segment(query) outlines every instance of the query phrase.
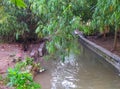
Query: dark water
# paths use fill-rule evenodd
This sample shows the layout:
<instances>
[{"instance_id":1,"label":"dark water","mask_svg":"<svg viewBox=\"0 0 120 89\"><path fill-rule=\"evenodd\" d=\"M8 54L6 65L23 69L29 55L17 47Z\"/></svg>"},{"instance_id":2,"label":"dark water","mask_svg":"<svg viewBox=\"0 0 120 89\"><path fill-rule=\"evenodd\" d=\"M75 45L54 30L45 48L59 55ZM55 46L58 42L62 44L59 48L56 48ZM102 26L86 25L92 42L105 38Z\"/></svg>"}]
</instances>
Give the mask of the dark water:
<instances>
[{"instance_id":1,"label":"dark water","mask_svg":"<svg viewBox=\"0 0 120 89\"><path fill-rule=\"evenodd\" d=\"M80 55L77 57L73 56L75 55L70 55L70 57L66 57L66 59L65 63L61 62L57 60L58 61L48 61L47 65L45 66L49 69L47 71L41 74L36 77L36 81L37 81L41 83L43 87L42 89L120 89L120 77L115 69L109 64L103 60L104 59L100 57L90 50L86 48L81 45L80 49L81 51Z\"/></svg>"}]
</instances>

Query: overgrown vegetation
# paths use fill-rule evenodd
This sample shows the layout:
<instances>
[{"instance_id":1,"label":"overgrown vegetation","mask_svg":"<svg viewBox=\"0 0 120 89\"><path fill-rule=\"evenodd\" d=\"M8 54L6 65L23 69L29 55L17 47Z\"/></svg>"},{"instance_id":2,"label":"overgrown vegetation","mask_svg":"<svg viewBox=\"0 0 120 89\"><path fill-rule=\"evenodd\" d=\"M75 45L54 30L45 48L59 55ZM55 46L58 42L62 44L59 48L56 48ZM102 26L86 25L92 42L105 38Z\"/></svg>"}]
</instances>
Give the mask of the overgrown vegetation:
<instances>
[{"instance_id":1,"label":"overgrown vegetation","mask_svg":"<svg viewBox=\"0 0 120 89\"><path fill-rule=\"evenodd\" d=\"M117 32L119 29L119 17L120 19L119 10L119 4L120 2L117 0L105 0L101 2L100 0L78 0L74 1L66 0L58 0L60 1L52 0L24 0L13 0L7 1L9 0L3 0L1 4L1 13L2 11L0 22L0 33L2 38L9 40L15 40L16 37L17 39L21 37L25 40L31 39L31 36L40 37L40 38L45 37L49 38L49 42L47 42L47 49L49 53L50 54L55 57L56 55L58 58L58 54L62 59L66 55L67 55L72 51L76 52L77 46L78 45L74 46L75 42L77 44L75 40L75 37L73 33L73 30L77 29L81 30L86 34L91 34L97 31L93 29L96 29L101 32L101 31L105 34L105 30L110 30L110 26L115 27L115 29L111 29L111 30L115 30L115 35L114 39L115 39L113 47L114 50L116 48L117 36ZM89 27L92 25L93 28ZM13 3L15 4L11 4L11 2ZM89 24L89 25L86 24L90 23Z\"/></svg>"},{"instance_id":2,"label":"overgrown vegetation","mask_svg":"<svg viewBox=\"0 0 120 89\"><path fill-rule=\"evenodd\" d=\"M113 49L117 48L116 47L117 41L117 32L119 31L120 25L120 1L118 0L67 0L0 0L0 13L1 11L0 18L0 38L9 42L13 42L17 40L22 42L23 43L27 44L29 42L27 41L35 40L43 38L47 39L46 46L49 55L49 59L52 58L60 58L64 61L65 56L69 56L70 53L78 53L77 48L78 50L78 45L76 37L73 32L77 29L84 32L86 35L90 35L95 33L96 31L101 32L105 35L106 33L106 29L109 33L109 30L113 30L114 34L115 34L114 39ZM18 89L28 89L33 86L34 88L32 89L37 89L34 84L32 77L29 72L21 72L21 67L25 64L17 64L15 68L13 69L9 69L8 72L8 76L10 83L8 84L14 86ZM114 28L115 29L110 29L110 27ZM15 80L17 81L12 81Z\"/></svg>"},{"instance_id":3,"label":"overgrown vegetation","mask_svg":"<svg viewBox=\"0 0 120 89\"><path fill-rule=\"evenodd\" d=\"M36 36L35 31L37 24L38 20L39 20L36 15L32 13L30 9L30 4L29 2L25 2L27 3L27 7L23 9L19 7L18 7L10 2L9 0L3 0L1 4L1 8L0 10L2 11L0 19L0 37L5 40L11 42L18 40L21 40L25 42L31 39L34 40L38 39L37 38L37 34ZM22 2L21 4L19 1L22 1L20 0L17 1L19 2L16 4L20 5L18 4L20 3L21 6ZM10 1L14 1L16 0L12 0Z\"/></svg>"},{"instance_id":4,"label":"overgrown vegetation","mask_svg":"<svg viewBox=\"0 0 120 89\"><path fill-rule=\"evenodd\" d=\"M4 13L6 13L6 20L2 20L0 32L1 33L1 37L5 38L8 40L15 40L15 38L18 39L21 37L23 38L23 43L25 40L25 42L29 40L29 37L31 40L31 35L36 36L36 33L38 37L42 38L44 37L49 39L46 46L50 57L58 58L59 57L64 60L64 58L67 54L68 56L70 52L77 53L78 53L77 49L78 47L77 43L77 39L75 39L75 36L73 32L75 29L79 29L84 31L86 34L90 34L89 27L90 26L86 26L86 23L91 20L93 12L94 12L94 7L96 4L96 0L88 2L88 0L78 0L74 1L66 0L67 1L61 0L58 1L54 0L25 0L23 3L23 0L11 0L11 2L10 3L8 0L5 0L1 3L3 3L2 7L4 7ZM15 4L11 4L12 1ZM76 44L75 46L73 45ZM88 13L89 11L89 15ZM14 30L14 34L13 32Z\"/></svg>"},{"instance_id":5,"label":"overgrown vegetation","mask_svg":"<svg viewBox=\"0 0 120 89\"><path fill-rule=\"evenodd\" d=\"M119 0L103 0L105 1L98 0L96 6L93 16L93 20L92 20L94 25L92 26L95 28L100 28L97 30L103 30L104 33L106 29L107 30L116 30L114 31L115 33L114 41L113 48L114 49L116 49L117 41L117 33L120 27L120 12L119 14L120 10L120 4L119 6L120 2ZM114 29L109 29L110 26L114 27Z\"/></svg>"},{"instance_id":6,"label":"overgrown vegetation","mask_svg":"<svg viewBox=\"0 0 120 89\"><path fill-rule=\"evenodd\" d=\"M34 66L32 65L33 63L33 62L31 58L26 58L26 61L22 62L18 62L15 66L14 68L10 68L8 69L7 80L8 84L7 85L11 87L14 87L16 89L40 89L41 86L39 84L35 83L33 79L33 75L31 73L31 69L29 69L29 66Z\"/></svg>"},{"instance_id":7,"label":"overgrown vegetation","mask_svg":"<svg viewBox=\"0 0 120 89\"><path fill-rule=\"evenodd\" d=\"M71 52L71 49L73 53L77 53L77 47L78 49L77 41L73 32L76 29L78 29L83 28L81 24L84 22L86 22L90 19L93 12L92 11L94 10L90 10L90 9L95 2L94 3L90 2L91 3L84 2L81 0L69 1L71 0L58 0L60 1L52 0L40 0L42 1L36 0L28 0L32 3L31 8L33 12L34 13L41 17L41 19L38 24L38 26L36 30L36 33L38 33L38 35L41 35L45 36L50 37L50 41L47 44L47 49L49 53L50 54L55 57L55 56L58 57L58 56L62 58L62 59ZM91 14L89 16L85 14L87 13L86 10L90 12ZM85 9L84 5L88 6ZM87 31L86 33L88 34ZM84 29L80 29L82 30Z\"/></svg>"}]
</instances>

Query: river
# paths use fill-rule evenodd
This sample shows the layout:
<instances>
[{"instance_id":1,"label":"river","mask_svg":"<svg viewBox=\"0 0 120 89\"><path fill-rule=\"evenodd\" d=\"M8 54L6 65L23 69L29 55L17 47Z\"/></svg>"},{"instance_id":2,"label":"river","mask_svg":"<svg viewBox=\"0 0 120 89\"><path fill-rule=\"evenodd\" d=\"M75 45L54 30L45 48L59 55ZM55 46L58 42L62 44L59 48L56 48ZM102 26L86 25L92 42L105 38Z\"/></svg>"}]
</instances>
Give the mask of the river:
<instances>
[{"instance_id":1,"label":"river","mask_svg":"<svg viewBox=\"0 0 120 89\"><path fill-rule=\"evenodd\" d=\"M44 63L45 66L47 70L44 72L36 76L35 80L41 84L42 85L42 89L120 89L120 77L117 71L101 57L90 50L86 47L82 45L80 47L80 55L76 57L77 56L71 55L69 56L71 57L66 57L66 59L64 63L58 60L54 61L52 59Z\"/></svg>"}]
</instances>

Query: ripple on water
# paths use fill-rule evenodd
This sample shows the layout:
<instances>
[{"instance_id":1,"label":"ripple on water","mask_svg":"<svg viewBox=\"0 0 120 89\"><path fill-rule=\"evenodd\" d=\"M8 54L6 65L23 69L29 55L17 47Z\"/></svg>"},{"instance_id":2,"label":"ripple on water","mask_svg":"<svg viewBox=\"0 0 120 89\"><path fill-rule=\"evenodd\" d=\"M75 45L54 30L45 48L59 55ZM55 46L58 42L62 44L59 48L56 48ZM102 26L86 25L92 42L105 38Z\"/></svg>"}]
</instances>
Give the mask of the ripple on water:
<instances>
[{"instance_id":1,"label":"ripple on water","mask_svg":"<svg viewBox=\"0 0 120 89\"><path fill-rule=\"evenodd\" d=\"M79 80L75 78L76 73L77 75L78 69L77 70L78 66L77 68L78 64L75 60L74 62L74 59L73 59L71 60L68 61L68 60L63 63L64 62L58 62L58 64L57 64L55 69L52 73L52 78L53 76L51 83L52 81L52 88L50 89L77 89L77 85L74 83L78 81Z\"/></svg>"},{"instance_id":2,"label":"ripple on water","mask_svg":"<svg viewBox=\"0 0 120 89\"><path fill-rule=\"evenodd\" d=\"M51 82L52 84L52 88L50 89L120 89L120 78L111 66L107 63L101 60L102 58L92 52L88 50L84 49L84 53L81 53L79 57L77 58L76 58L72 55L69 56L71 57L66 57L66 59L64 63L62 62L57 62L55 68L52 72L52 78Z\"/></svg>"}]
</instances>

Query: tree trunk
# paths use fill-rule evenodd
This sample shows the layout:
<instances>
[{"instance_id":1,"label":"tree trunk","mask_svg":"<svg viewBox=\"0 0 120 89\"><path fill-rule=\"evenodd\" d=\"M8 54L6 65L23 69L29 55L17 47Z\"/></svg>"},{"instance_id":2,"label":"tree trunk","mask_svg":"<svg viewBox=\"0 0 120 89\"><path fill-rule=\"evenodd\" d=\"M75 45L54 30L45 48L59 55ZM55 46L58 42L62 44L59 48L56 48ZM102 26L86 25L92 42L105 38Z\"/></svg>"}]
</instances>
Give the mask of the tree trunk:
<instances>
[{"instance_id":1,"label":"tree trunk","mask_svg":"<svg viewBox=\"0 0 120 89\"><path fill-rule=\"evenodd\" d=\"M103 34L103 38L106 39L106 35L105 30L107 29L104 29Z\"/></svg>"},{"instance_id":2,"label":"tree trunk","mask_svg":"<svg viewBox=\"0 0 120 89\"><path fill-rule=\"evenodd\" d=\"M109 33L109 29L110 30L108 25L107 24L104 28L103 34L103 38L106 39L106 34Z\"/></svg>"},{"instance_id":3,"label":"tree trunk","mask_svg":"<svg viewBox=\"0 0 120 89\"><path fill-rule=\"evenodd\" d=\"M113 46L113 50L116 50L117 44L117 34L118 30L116 28L115 30L114 41Z\"/></svg>"}]
</instances>

